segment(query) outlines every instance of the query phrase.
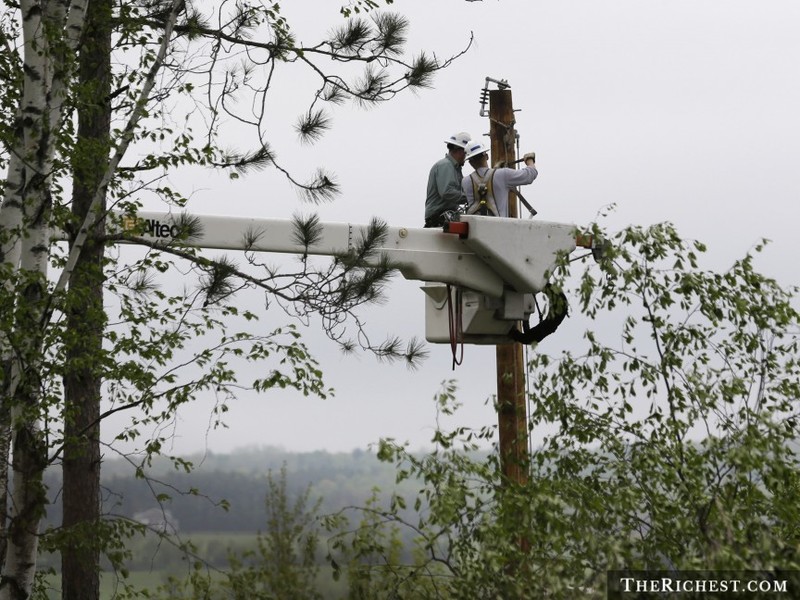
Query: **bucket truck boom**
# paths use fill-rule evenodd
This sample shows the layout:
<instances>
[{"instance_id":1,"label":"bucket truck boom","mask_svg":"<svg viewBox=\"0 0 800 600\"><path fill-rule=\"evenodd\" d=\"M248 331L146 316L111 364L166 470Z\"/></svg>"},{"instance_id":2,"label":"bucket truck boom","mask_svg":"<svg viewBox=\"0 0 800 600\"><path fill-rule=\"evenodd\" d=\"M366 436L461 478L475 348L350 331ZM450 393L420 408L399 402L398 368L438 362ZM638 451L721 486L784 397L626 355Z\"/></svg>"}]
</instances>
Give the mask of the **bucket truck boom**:
<instances>
[{"instance_id":1,"label":"bucket truck boom","mask_svg":"<svg viewBox=\"0 0 800 600\"><path fill-rule=\"evenodd\" d=\"M444 229L389 227L382 243L373 256L376 261L383 255L407 279L426 282L422 288L426 295L426 339L431 342L447 343L452 341L451 321L448 315L448 297L452 303L451 289L457 289L462 328L457 338L465 343L492 344L509 341L508 332L516 321L527 319L534 309L533 295L543 290L559 255L573 251L581 240L574 225L505 218L465 215L457 222L449 223ZM369 226L344 223L318 223L320 234L316 241L307 246L298 238L296 221L281 219L261 219L218 216L192 216L141 211L135 217L122 216L118 227L135 243L135 237L147 239L150 243L212 249L327 256L342 256L354 251ZM190 218L198 232L190 236L183 235Z\"/></svg>"}]
</instances>

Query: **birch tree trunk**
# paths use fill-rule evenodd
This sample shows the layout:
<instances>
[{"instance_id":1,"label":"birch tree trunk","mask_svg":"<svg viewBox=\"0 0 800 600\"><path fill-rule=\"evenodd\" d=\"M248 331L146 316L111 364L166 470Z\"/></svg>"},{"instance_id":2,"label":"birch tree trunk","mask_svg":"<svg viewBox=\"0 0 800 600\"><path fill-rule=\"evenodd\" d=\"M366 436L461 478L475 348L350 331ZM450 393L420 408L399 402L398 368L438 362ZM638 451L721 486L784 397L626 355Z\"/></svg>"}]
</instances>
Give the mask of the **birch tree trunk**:
<instances>
[{"instance_id":1,"label":"birch tree trunk","mask_svg":"<svg viewBox=\"0 0 800 600\"><path fill-rule=\"evenodd\" d=\"M0 600L27 598L32 588L38 547L38 526L43 510L42 470L46 461L41 459L44 449L41 443L35 393L36 366L32 361L33 351L40 339L37 314L41 308L42 293L47 271L46 256L42 257L43 228L46 224L45 164L52 138L45 121L49 118L47 100L53 68L48 64L46 32L41 6L28 0L20 4L23 20L24 75L21 114L21 155L23 162L22 176L11 197L7 197L6 202L20 207L22 213L21 226L27 231L20 246L19 272L24 282L23 288L17 298L13 328L27 332L23 344L18 344L11 365L4 403L10 414L13 488L7 538L7 548L0 587Z\"/></svg>"},{"instance_id":2,"label":"birch tree trunk","mask_svg":"<svg viewBox=\"0 0 800 600\"><path fill-rule=\"evenodd\" d=\"M24 166L20 156L21 148L12 148L10 155L8 175L5 184L2 204L0 206L0 268L2 287L4 313L8 313L14 294L13 274L18 270L21 250L21 239L19 232L22 222L22 208L20 203L18 190L21 186L24 175ZM8 394L10 387L12 360L12 347L7 334L11 330L12 318L4 315L0 332L0 567L5 563L7 541L8 489L11 432L11 415Z\"/></svg>"},{"instance_id":3,"label":"birch tree trunk","mask_svg":"<svg viewBox=\"0 0 800 600\"><path fill-rule=\"evenodd\" d=\"M11 165L17 172L11 172L3 205L4 219L13 222L19 209L21 238L14 320L15 349L4 385L3 407L10 419L11 466L13 482L7 533L7 545L0 582L0 600L26 599L30 596L36 571L39 524L47 505L42 473L47 463L47 448L41 432L41 413L43 409L40 405L42 341L46 323L45 313L47 272L49 256L49 231L52 202L50 186L57 135L63 118L64 100L69 79L69 67L84 20L85 2L23 0L20 4L22 20L24 77L18 127L20 142ZM12 252L17 247L12 237Z\"/></svg>"}]
</instances>

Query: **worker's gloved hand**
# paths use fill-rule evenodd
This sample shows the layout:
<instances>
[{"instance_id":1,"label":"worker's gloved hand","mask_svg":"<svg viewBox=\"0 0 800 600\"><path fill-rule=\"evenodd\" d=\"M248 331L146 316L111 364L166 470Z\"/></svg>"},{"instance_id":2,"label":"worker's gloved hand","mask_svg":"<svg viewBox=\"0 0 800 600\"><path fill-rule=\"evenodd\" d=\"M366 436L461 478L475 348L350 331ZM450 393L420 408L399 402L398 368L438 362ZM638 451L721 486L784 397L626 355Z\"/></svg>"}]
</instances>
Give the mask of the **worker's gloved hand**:
<instances>
[{"instance_id":1,"label":"worker's gloved hand","mask_svg":"<svg viewBox=\"0 0 800 600\"><path fill-rule=\"evenodd\" d=\"M530 153L526 153L523 157L525 163L527 164L528 159L535 163L535 152L528 152Z\"/></svg>"},{"instance_id":2,"label":"worker's gloved hand","mask_svg":"<svg viewBox=\"0 0 800 600\"><path fill-rule=\"evenodd\" d=\"M496 162L493 167L496 169L498 168L502 168L506 167L506 161L502 161L502 160Z\"/></svg>"}]
</instances>

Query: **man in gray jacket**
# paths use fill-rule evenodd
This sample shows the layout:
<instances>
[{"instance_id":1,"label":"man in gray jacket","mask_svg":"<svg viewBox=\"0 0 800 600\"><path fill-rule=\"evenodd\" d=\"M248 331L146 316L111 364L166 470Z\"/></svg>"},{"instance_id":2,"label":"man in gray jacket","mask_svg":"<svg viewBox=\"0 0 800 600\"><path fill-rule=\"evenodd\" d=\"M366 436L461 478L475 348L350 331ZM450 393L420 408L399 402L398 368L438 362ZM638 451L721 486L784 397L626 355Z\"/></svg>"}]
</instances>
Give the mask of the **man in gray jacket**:
<instances>
[{"instance_id":1,"label":"man in gray jacket","mask_svg":"<svg viewBox=\"0 0 800 600\"><path fill-rule=\"evenodd\" d=\"M437 227L442 225L446 219L445 213L458 210L459 206L466 202L466 198L462 191L461 184L463 178L462 167L465 161L466 153L465 149L470 140L470 135L465 132L459 132L444 140L447 145L447 153L445 157L435 163L430 171L428 182L425 209L425 227Z\"/></svg>"}]
</instances>

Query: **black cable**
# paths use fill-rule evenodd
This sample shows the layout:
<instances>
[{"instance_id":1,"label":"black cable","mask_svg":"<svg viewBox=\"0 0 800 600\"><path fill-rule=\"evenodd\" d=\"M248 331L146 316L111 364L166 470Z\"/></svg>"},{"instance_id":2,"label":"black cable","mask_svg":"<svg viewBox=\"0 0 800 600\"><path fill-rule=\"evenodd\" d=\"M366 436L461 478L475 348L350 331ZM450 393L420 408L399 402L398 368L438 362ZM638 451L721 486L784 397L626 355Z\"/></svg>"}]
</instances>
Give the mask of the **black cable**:
<instances>
[{"instance_id":1,"label":"black cable","mask_svg":"<svg viewBox=\"0 0 800 600\"><path fill-rule=\"evenodd\" d=\"M452 370L463 362L464 349L463 332L463 315L461 297L461 289L456 287L456 306L454 310L451 291L451 287L448 283L447 290L448 322L451 352L453 357ZM458 351L458 341L459 336L461 339L460 357L457 357Z\"/></svg>"},{"instance_id":2,"label":"black cable","mask_svg":"<svg viewBox=\"0 0 800 600\"><path fill-rule=\"evenodd\" d=\"M515 325L510 331L509 336L515 341L524 344L538 343L551 334L555 332L566 317L568 313L568 304L566 296L560 290L556 291L550 284L547 284L542 292L548 297L549 303L549 308L547 316L538 323L535 327L530 327L528 320L522 321L524 331L520 332Z\"/></svg>"}]
</instances>

